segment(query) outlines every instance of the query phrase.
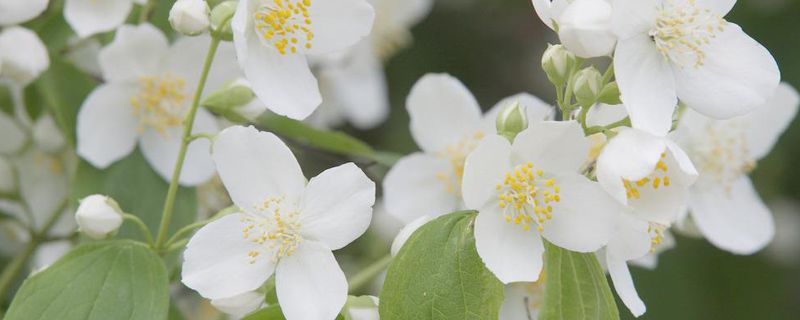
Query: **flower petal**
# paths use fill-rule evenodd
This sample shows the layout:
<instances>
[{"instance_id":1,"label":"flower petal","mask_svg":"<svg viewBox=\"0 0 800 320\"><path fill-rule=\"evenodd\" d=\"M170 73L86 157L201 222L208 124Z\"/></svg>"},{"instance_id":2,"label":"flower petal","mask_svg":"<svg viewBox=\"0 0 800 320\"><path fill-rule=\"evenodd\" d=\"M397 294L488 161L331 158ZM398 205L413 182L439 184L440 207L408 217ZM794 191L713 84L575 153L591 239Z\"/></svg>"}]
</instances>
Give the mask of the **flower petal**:
<instances>
[{"instance_id":1,"label":"flower petal","mask_svg":"<svg viewBox=\"0 0 800 320\"><path fill-rule=\"evenodd\" d=\"M20 149L25 143L27 138L22 128L14 119L10 117L4 112L0 111L0 138L0 154L9 154L14 153Z\"/></svg>"},{"instance_id":2,"label":"flower petal","mask_svg":"<svg viewBox=\"0 0 800 320\"><path fill-rule=\"evenodd\" d=\"M754 253L765 247L774 238L775 228L772 215L768 208L762 202L748 177L742 177L728 188L722 186L712 189L701 190L696 188L691 192L689 206L691 211L691 215L697 226L711 243L720 248L734 253L746 255Z\"/></svg>"},{"instance_id":3,"label":"flower petal","mask_svg":"<svg viewBox=\"0 0 800 320\"><path fill-rule=\"evenodd\" d=\"M545 24L552 29L554 29L554 24L563 11L568 5L571 2L567 0L531 0L536 13L542 21Z\"/></svg>"},{"instance_id":4,"label":"flower petal","mask_svg":"<svg viewBox=\"0 0 800 320\"><path fill-rule=\"evenodd\" d=\"M91 35L102 32L111 31L124 23L133 6L131 0L105 0L101 1L93 0L66 0L64 8L64 17L69 24L81 38L85 38Z\"/></svg>"},{"instance_id":5,"label":"flower petal","mask_svg":"<svg viewBox=\"0 0 800 320\"><path fill-rule=\"evenodd\" d=\"M150 24L142 24L137 26L125 25L119 28L113 41L101 50L98 57L103 76L106 81L129 81L136 80L142 76L151 76L163 71L160 67L161 60L168 50L168 41L162 32ZM69 0L73 1L86 1L97 2L96 0Z\"/></svg>"},{"instance_id":6,"label":"flower petal","mask_svg":"<svg viewBox=\"0 0 800 320\"><path fill-rule=\"evenodd\" d=\"M417 81L411 90L406 102L406 106L411 120L410 127L411 133L418 146L424 151L432 153L442 151L479 130L481 115L480 107L474 97L464 85L458 79L446 74L427 74Z\"/></svg>"},{"instance_id":7,"label":"flower petal","mask_svg":"<svg viewBox=\"0 0 800 320\"><path fill-rule=\"evenodd\" d=\"M216 139L213 147L212 156L220 176L234 203L238 206L244 208L250 208L261 203L269 196L285 196L290 200L297 200L302 194L305 187L305 178L295 157L286 145L277 137L273 134L268 132L260 132L253 127L233 126L222 131Z\"/></svg>"},{"instance_id":8,"label":"flower petal","mask_svg":"<svg viewBox=\"0 0 800 320\"><path fill-rule=\"evenodd\" d=\"M442 173L448 173L453 171L452 165L445 159L421 153L414 153L399 160L389 171L386 175L383 182L385 207L389 213L404 223L408 223L422 216L426 215L435 217L458 209L460 202L457 196L461 191L458 185L453 190L449 190L446 182L439 179L438 175Z\"/></svg>"},{"instance_id":9,"label":"flower petal","mask_svg":"<svg viewBox=\"0 0 800 320\"><path fill-rule=\"evenodd\" d=\"M723 17L727 15L731 10L734 6L737 0L695 0L698 8L709 9L713 12L719 15L719 17Z\"/></svg>"},{"instance_id":10,"label":"flower petal","mask_svg":"<svg viewBox=\"0 0 800 320\"><path fill-rule=\"evenodd\" d=\"M366 0L312 0L309 9L309 13L312 23L310 28L313 33L312 47L308 50L308 54L325 54L344 49L355 44L370 33L375 15L372 7Z\"/></svg>"},{"instance_id":11,"label":"flower petal","mask_svg":"<svg viewBox=\"0 0 800 320\"><path fill-rule=\"evenodd\" d=\"M160 176L166 181L170 181L177 161L182 137L182 127L174 127L163 133L150 129L146 130L141 137L141 149L145 158ZM206 139L199 139L191 142L188 148L179 180L180 184L184 186L196 186L210 179L214 173L214 166L209 153L211 143ZM200 133L214 134L220 131L215 119L207 110L201 109L197 111L193 130L193 134Z\"/></svg>"},{"instance_id":12,"label":"flower petal","mask_svg":"<svg viewBox=\"0 0 800 320\"><path fill-rule=\"evenodd\" d=\"M589 140L585 137L581 126L575 121L545 121L532 124L529 128L519 133L515 139L512 147L514 155L531 162L537 167L543 168L549 172L578 172L588 157L590 145Z\"/></svg>"},{"instance_id":13,"label":"flower petal","mask_svg":"<svg viewBox=\"0 0 800 320\"><path fill-rule=\"evenodd\" d=\"M623 204L627 204L626 191L623 184L623 179L634 181L647 177L654 169L666 147L665 141L646 132L634 129L625 129L607 143L597 160L597 178L599 183L618 201Z\"/></svg>"},{"instance_id":14,"label":"flower petal","mask_svg":"<svg viewBox=\"0 0 800 320\"><path fill-rule=\"evenodd\" d=\"M723 32L719 33L705 48L705 61L701 67L675 67L675 72L678 97L688 106L707 116L718 119L726 119L745 114L764 104L774 93L780 81L780 72L776 62L767 49L744 33L738 25L728 23Z\"/></svg>"},{"instance_id":15,"label":"flower petal","mask_svg":"<svg viewBox=\"0 0 800 320\"><path fill-rule=\"evenodd\" d=\"M556 182L560 188L560 202L553 204L553 210L552 219L544 222L544 230L542 234L547 240L560 247L577 252L592 252L597 250L608 243L613 222L613 217L625 209L617 203L596 183L589 180L585 177L577 174L565 174L555 177Z\"/></svg>"},{"instance_id":16,"label":"flower petal","mask_svg":"<svg viewBox=\"0 0 800 320\"><path fill-rule=\"evenodd\" d=\"M781 83L773 96L765 105L746 115L742 118L747 122L746 133L747 145L751 156L755 159L760 159L767 155L779 138L796 116L798 111L798 104L800 104L800 97L795 89L787 83Z\"/></svg>"},{"instance_id":17,"label":"flower petal","mask_svg":"<svg viewBox=\"0 0 800 320\"><path fill-rule=\"evenodd\" d=\"M396 236L391 245L390 251L392 256L396 256L403 246L411 236L414 232L427 223L434 219L430 216L422 216L404 226Z\"/></svg>"},{"instance_id":18,"label":"flower petal","mask_svg":"<svg viewBox=\"0 0 800 320\"><path fill-rule=\"evenodd\" d=\"M621 94L621 98L627 109L634 128L647 131L655 135L662 136L668 132L672 124L672 116L677 103L676 82L669 62L661 55L648 35L644 34L624 40L620 40L617 45L614 58L615 75ZM649 2L638 0L632 0L636 2Z\"/></svg>"},{"instance_id":19,"label":"flower petal","mask_svg":"<svg viewBox=\"0 0 800 320\"><path fill-rule=\"evenodd\" d=\"M640 258L648 254L651 247L651 238L649 232L649 223L624 210L621 210L611 218L613 220L614 226L606 249L608 254L624 261Z\"/></svg>"},{"instance_id":20,"label":"flower petal","mask_svg":"<svg viewBox=\"0 0 800 320\"><path fill-rule=\"evenodd\" d=\"M196 291L202 296L209 299L222 299L231 297L258 289L274 273L275 267L270 260L263 255L258 259L252 260L248 254L254 250L264 250L263 246L242 237L242 231L245 225L240 221L239 214L230 214L208 224L202 228L191 238L183 255L184 259L182 267L182 281L184 285Z\"/></svg>"},{"instance_id":21,"label":"flower petal","mask_svg":"<svg viewBox=\"0 0 800 320\"><path fill-rule=\"evenodd\" d=\"M651 28L655 26L657 14L657 9L663 0L613 0L612 30L616 33L620 40L626 40L630 38L647 34Z\"/></svg>"},{"instance_id":22,"label":"flower petal","mask_svg":"<svg viewBox=\"0 0 800 320\"><path fill-rule=\"evenodd\" d=\"M257 291L250 291L227 298L214 299L210 302L213 307L227 314L237 317L242 317L258 309L262 305L264 304L265 296L264 294Z\"/></svg>"},{"instance_id":23,"label":"flower petal","mask_svg":"<svg viewBox=\"0 0 800 320\"><path fill-rule=\"evenodd\" d=\"M318 242L305 240L292 256L283 258L279 263L276 274L276 290L279 303L287 320L319 320L334 319L346 302L348 286L345 276L330 249L323 244Z\"/></svg>"},{"instance_id":24,"label":"flower petal","mask_svg":"<svg viewBox=\"0 0 800 320\"><path fill-rule=\"evenodd\" d=\"M0 25L5 26L16 25L32 19L38 16L47 8L49 0L28 0L24 1L14 0L0 0Z\"/></svg>"},{"instance_id":25,"label":"flower petal","mask_svg":"<svg viewBox=\"0 0 800 320\"><path fill-rule=\"evenodd\" d=\"M487 202L493 198L496 192L496 185L501 182L505 174L511 170L511 147L506 139L496 135L490 135L484 139L472 153L467 158L465 162L464 173L462 185L462 195L467 208L476 209L483 207Z\"/></svg>"},{"instance_id":26,"label":"flower petal","mask_svg":"<svg viewBox=\"0 0 800 320\"><path fill-rule=\"evenodd\" d=\"M636 291L630 272L625 260L613 256L607 252L607 264L609 273L618 296L635 317L639 317L646 312L646 307Z\"/></svg>"},{"instance_id":27,"label":"flower petal","mask_svg":"<svg viewBox=\"0 0 800 320\"><path fill-rule=\"evenodd\" d=\"M207 51L211 40L209 35L205 34L200 36L190 37L181 37L170 46L166 54L161 71L172 73L186 80L187 89L194 90L199 81L205 59L205 54L201 54ZM233 45L229 42L221 42L218 48L205 85L204 96L210 94L223 85L243 77L242 73L236 61L235 51ZM194 54L186 54L191 51Z\"/></svg>"},{"instance_id":28,"label":"flower petal","mask_svg":"<svg viewBox=\"0 0 800 320\"><path fill-rule=\"evenodd\" d=\"M375 183L368 178L361 169L351 162L340 166L326 170L310 180L306 188L301 205L301 212L300 216L303 236L325 244L332 250L337 250L345 246L363 234L369 226L372 216L376 190Z\"/></svg>"},{"instance_id":29,"label":"flower petal","mask_svg":"<svg viewBox=\"0 0 800 320\"><path fill-rule=\"evenodd\" d=\"M543 266L544 247L541 238L536 231L524 231L521 227L506 223L502 212L497 211L497 202L485 205L478 214L475 223L475 239L477 252L486 266L504 285L513 282L532 282L538 279Z\"/></svg>"},{"instance_id":30,"label":"flower petal","mask_svg":"<svg viewBox=\"0 0 800 320\"><path fill-rule=\"evenodd\" d=\"M9 78L17 84L25 87L51 66L47 48L36 33L23 27L14 26L3 29L0 33L0 61L2 61L2 76Z\"/></svg>"},{"instance_id":31,"label":"flower petal","mask_svg":"<svg viewBox=\"0 0 800 320\"><path fill-rule=\"evenodd\" d=\"M136 89L130 86L118 84L106 84L100 86L92 92L84 102L78 114L77 123L77 154L97 168L105 168L120 159L126 156L135 148L139 131L139 122L134 115L128 99L136 94Z\"/></svg>"}]
</instances>

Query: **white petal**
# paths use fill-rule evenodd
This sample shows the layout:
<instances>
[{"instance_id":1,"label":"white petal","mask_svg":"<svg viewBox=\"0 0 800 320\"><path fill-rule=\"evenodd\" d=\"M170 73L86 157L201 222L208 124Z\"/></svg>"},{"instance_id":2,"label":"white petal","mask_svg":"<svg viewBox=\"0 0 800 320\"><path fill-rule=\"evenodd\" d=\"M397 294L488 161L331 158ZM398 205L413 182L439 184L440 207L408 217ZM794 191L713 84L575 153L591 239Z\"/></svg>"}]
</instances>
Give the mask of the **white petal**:
<instances>
[{"instance_id":1,"label":"white petal","mask_svg":"<svg viewBox=\"0 0 800 320\"><path fill-rule=\"evenodd\" d=\"M650 37L645 34L625 40L620 40L617 45L614 58L615 75L621 94L621 98L627 109L631 119L633 127L650 132L655 135L664 136L672 126L672 116L677 103L675 78L670 65L658 51Z\"/></svg>"},{"instance_id":2,"label":"white petal","mask_svg":"<svg viewBox=\"0 0 800 320\"><path fill-rule=\"evenodd\" d=\"M47 8L49 0L26 0L22 1L18 0L0 0L0 25L5 26L14 25L22 23L32 19L38 16Z\"/></svg>"},{"instance_id":3,"label":"white petal","mask_svg":"<svg viewBox=\"0 0 800 320\"><path fill-rule=\"evenodd\" d=\"M461 191L459 186L454 186L452 190L447 189L449 185L437 176L442 173L448 174L454 170L448 160L438 157L421 153L414 153L399 160L389 171L386 175L383 182L385 207L389 213L404 223L408 223L422 216L437 216L457 210L460 202L458 195Z\"/></svg>"},{"instance_id":4,"label":"white petal","mask_svg":"<svg viewBox=\"0 0 800 320\"><path fill-rule=\"evenodd\" d=\"M776 62L768 50L744 33L738 25L728 23L723 32L717 34L710 44L705 47L705 63L697 68L689 66L675 68L676 84L678 96L686 105L712 118L725 119L745 114L762 105L772 96L780 81L780 72Z\"/></svg>"},{"instance_id":5,"label":"white petal","mask_svg":"<svg viewBox=\"0 0 800 320\"><path fill-rule=\"evenodd\" d=\"M656 246L655 251L648 254L640 258L628 261L630 264L639 267L644 268L648 270L654 270L658 267L659 256L665 252L675 247L675 239L671 232L664 229L662 242Z\"/></svg>"},{"instance_id":6,"label":"white petal","mask_svg":"<svg viewBox=\"0 0 800 320\"><path fill-rule=\"evenodd\" d=\"M278 266L276 276L276 290L279 303L287 320L326 320L335 318L344 305L347 298L347 282L344 274L334 257L330 249L321 243L306 240L298 248L294 255L282 259Z\"/></svg>"},{"instance_id":7,"label":"white petal","mask_svg":"<svg viewBox=\"0 0 800 320\"><path fill-rule=\"evenodd\" d=\"M195 90L200 77L205 59L205 53L209 46L211 40L209 35L205 34L194 37L184 37L180 38L170 46L166 55L165 60L162 64L165 70L159 70L162 72L169 72L186 79L186 89ZM205 85L204 96L215 91L222 86L242 77L242 73L236 61L235 51L233 45L229 42L221 42L218 48L210 71ZM193 54L186 54L190 52Z\"/></svg>"},{"instance_id":8,"label":"white petal","mask_svg":"<svg viewBox=\"0 0 800 320\"><path fill-rule=\"evenodd\" d=\"M143 24L137 26L127 25L120 27L113 41L101 50L98 57L103 76L106 81L126 81L137 80L142 76L151 76L163 71L159 69L161 60L166 54L168 50L168 41L162 32L150 24ZM69 0L73 1L96 1L94 0Z\"/></svg>"},{"instance_id":9,"label":"white petal","mask_svg":"<svg viewBox=\"0 0 800 320\"><path fill-rule=\"evenodd\" d=\"M407 98L406 105L411 121L410 125L411 133L418 146L423 150L431 153L441 151L474 133L479 129L481 118L480 107L474 97L460 81L447 74L427 74L417 81Z\"/></svg>"},{"instance_id":10,"label":"white petal","mask_svg":"<svg viewBox=\"0 0 800 320\"><path fill-rule=\"evenodd\" d=\"M623 119L628 116L624 105L613 105L599 104L592 107L588 112L586 120L588 126L605 126Z\"/></svg>"},{"instance_id":11,"label":"white petal","mask_svg":"<svg viewBox=\"0 0 800 320\"><path fill-rule=\"evenodd\" d=\"M729 12L734 6L737 0L695 0L698 8L708 9L722 17L726 16Z\"/></svg>"},{"instance_id":12,"label":"white petal","mask_svg":"<svg viewBox=\"0 0 800 320\"><path fill-rule=\"evenodd\" d=\"M519 133L515 139L512 147L514 155L531 162L536 166L550 172L578 172L588 157L590 142L584 135L582 128L576 121L545 121L532 124L529 128Z\"/></svg>"},{"instance_id":13,"label":"white petal","mask_svg":"<svg viewBox=\"0 0 800 320\"><path fill-rule=\"evenodd\" d=\"M634 215L628 212L622 210L612 218L614 226L606 249L609 255L613 255L614 257L625 261L639 258L648 254L651 247L651 238L649 232L649 226L648 222L638 218Z\"/></svg>"},{"instance_id":14,"label":"white petal","mask_svg":"<svg viewBox=\"0 0 800 320\"><path fill-rule=\"evenodd\" d=\"M472 153L467 158L465 162L464 173L462 185L462 195L467 208L476 209L483 207L487 202L493 198L496 192L496 185L501 182L506 172L509 172L511 167L511 147L506 139L496 135L490 135L484 139Z\"/></svg>"},{"instance_id":15,"label":"white petal","mask_svg":"<svg viewBox=\"0 0 800 320\"><path fill-rule=\"evenodd\" d=\"M145 158L160 176L166 181L170 181L176 164L182 138L182 127L169 128L164 134L149 128L141 137L141 149ZM179 180L180 184L186 186L196 186L210 179L214 173L214 166L209 153L211 143L206 139L197 139L189 145ZM206 109L199 109L197 113L193 128L193 134L201 133L216 134L219 130L215 119Z\"/></svg>"},{"instance_id":16,"label":"white petal","mask_svg":"<svg viewBox=\"0 0 800 320\"><path fill-rule=\"evenodd\" d=\"M0 154L7 154L14 153L20 149L25 144L26 138L25 133L19 124L15 120L4 113L5 112L0 111L0 138Z\"/></svg>"},{"instance_id":17,"label":"white petal","mask_svg":"<svg viewBox=\"0 0 800 320\"><path fill-rule=\"evenodd\" d=\"M629 269L624 260L613 256L607 253L607 260L608 270L612 280L615 289L619 297L634 316L638 317L646 312L646 307L636 291Z\"/></svg>"},{"instance_id":18,"label":"white petal","mask_svg":"<svg viewBox=\"0 0 800 320\"><path fill-rule=\"evenodd\" d=\"M644 35L656 24L657 10L663 0L613 0L613 8L612 27L620 40L626 40L632 37Z\"/></svg>"},{"instance_id":19,"label":"white petal","mask_svg":"<svg viewBox=\"0 0 800 320\"><path fill-rule=\"evenodd\" d=\"M569 0L532 0L532 3L537 14L542 21L545 24L552 29L554 29L554 23L558 18L570 2Z\"/></svg>"},{"instance_id":20,"label":"white petal","mask_svg":"<svg viewBox=\"0 0 800 320\"><path fill-rule=\"evenodd\" d=\"M215 299L210 302L213 307L227 314L237 317L242 317L254 311L264 304L265 296L264 294L257 291L249 291L232 297Z\"/></svg>"},{"instance_id":21,"label":"white petal","mask_svg":"<svg viewBox=\"0 0 800 320\"><path fill-rule=\"evenodd\" d=\"M35 252L31 262L31 269L35 270L42 270L50 266L71 250L73 246L72 242L68 240L62 240L58 241L54 241L45 243L39 246Z\"/></svg>"},{"instance_id":22,"label":"white petal","mask_svg":"<svg viewBox=\"0 0 800 320\"><path fill-rule=\"evenodd\" d=\"M612 218L624 209L617 203L596 183L589 180L585 177L577 174L555 176L556 183L561 188L560 193L561 201L552 205L553 209L552 219L544 222L543 236L557 246L570 250L580 252L591 252L595 251L608 243L613 222Z\"/></svg>"},{"instance_id":23,"label":"white petal","mask_svg":"<svg viewBox=\"0 0 800 320\"><path fill-rule=\"evenodd\" d=\"M332 250L337 250L345 246L363 234L369 226L375 201L375 184L352 162L324 171L309 181L301 203L300 221L304 238L312 239L325 244Z\"/></svg>"},{"instance_id":24,"label":"white petal","mask_svg":"<svg viewBox=\"0 0 800 320\"><path fill-rule=\"evenodd\" d=\"M31 215L33 229L41 229L48 220L62 205L69 195L69 174L65 169L52 166L52 164L63 160L34 149L28 149L23 155L15 159L18 177L20 194L26 204ZM49 233L53 234L53 229L63 228L74 232L74 218L70 214L60 219ZM62 223L68 223L67 225L58 226Z\"/></svg>"},{"instance_id":25,"label":"white petal","mask_svg":"<svg viewBox=\"0 0 800 320\"><path fill-rule=\"evenodd\" d=\"M131 0L105 0L101 1L93 0L66 0L64 8L64 16L66 20L79 36L83 38L87 37L96 33L111 31L124 23L133 6Z\"/></svg>"},{"instance_id":26,"label":"white petal","mask_svg":"<svg viewBox=\"0 0 800 320\"><path fill-rule=\"evenodd\" d=\"M718 247L736 254L751 254L757 252L769 243L774 236L775 228L771 213L760 199L749 178L743 176L729 188L720 185L718 188L701 190L696 187L690 195L690 208L692 216L698 227L709 241Z\"/></svg>"},{"instance_id":27,"label":"white petal","mask_svg":"<svg viewBox=\"0 0 800 320\"><path fill-rule=\"evenodd\" d=\"M544 293L542 281L534 283L520 282L506 285L504 289L504 300L499 315L499 320L525 320L538 319L540 309L538 308L544 300Z\"/></svg>"},{"instance_id":28,"label":"white petal","mask_svg":"<svg viewBox=\"0 0 800 320\"><path fill-rule=\"evenodd\" d=\"M248 208L261 203L269 196L285 196L290 200L296 200L302 193L305 187L305 179L297 160L286 145L272 133L259 131L252 127L233 126L222 131L216 139L213 148L212 155L219 174L234 203L239 207Z\"/></svg>"},{"instance_id":29,"label":"white petal","mask_svg":"<svg viewBox=\"0 0 800 320\"><path fill-rule=\"evenodd\" d=\"M627 204L626 191L623 184L623 179L634 181L647 177L654 169L662 154L666 149L666 143L661 139L646 132L634 129L627 129L619 132L603 149L597 161L597 180L619 203Z\"/></svg>"},{"instance_id":30,"label":"white petal","mask_svg":"<svg viewBox=\"0 0 800 320\"><path fill-rule=\"evenodd\" d=\"M578 57L589 58L595 57L608 56L613 50L617 40L616 36L612 31L611 21L612 19L612 5L606 0L573 0L559 18L559 38L564 46Z\"/></svg>"},{"instance_id":31,"label":"white petal","mask_svg":"<svg viewBox=\"0 0 800 320\"><path fill-rule=\"evenodd\" d=\"M482 122L483 133L496 133L496 119L499 113L503 111L507 107L515 103L519 103L525 110L528 117L528 121L532 124L541 121L553 120L555 113L555 108L537 97L527 93L518 93L518 94L504 98L496 104L484 114Z\"/></svg>"},{"instance_id":32,"label":"white petal","mask_svg":"<svg viewBox=\"0 0 800 320\"><path fill-rule=\"evenodd\" d=\"M2 76L12 79L17 84L21 86L25 86L37 78L43 72L49 68L50 64L48 52L46 47L37 34L30 30L23 27L15 27L4 28L0 36L0 60L2 60Z\"/></svg>"},{"instance_id":33,"label":"white petal","mask_svg":"<svg viewBox=\"0 0 800 320\"><path fill-rule=\"evenodd\" d=\"M136 89L127 85L115 84L105 84L95 89L83 103L78 114L77 123L77 154L97 168L105 168L120 159L126 156L135 148L139 131L139 122L136 118L130 105L130 98L136 94Z\"/></svg>"},{"instance_id":34,"label":"white petal","mask_svg":"<svg viewBox=\"0 0 800 320\"><path fill-rule=\"evenodd\" d=\"M506 223L503 214L494 208L499 208L495 202L481 209L475 221L475 238L477 251L486 266L504 285L513 282L532 282L538 279L543 266L544 247L540 236L534 231L525 231L517 225Z\"/></svg>"},{"instance_id":35,"label":"white petal","mask_svg":"<svg viewBox=\"0 0 800 320\"><path fill-rule=\"evenodd\" d=\"M314 35L309 54L323 54L343 49L355 44L364 37L368 35L372 27L375 14L371 5L364 0L317 0L311 2L309 12L312 23L310 27Z\"/></svg>"},{"instance_id":36,"label":"white petal","mask_svg":"<svg viewBox=\"0 0 800 320\"><path fill-rule=\"evenodd\" d=\"M422 216L411 222L406 225L396 236L391 245L390 251L392 256L396 256L399 251L411 236L415 232L421 227L433 219L432 217L428 216Z\"/></svg>"},{"instance_id":37,"label":"white petal","mask_svg":"<svg viewBox=\"0 0 800 320\"><path fill-rule=\"evenodd\" d=\"M184 253L184 261L182 267L182 282L188 287L196 291L202 296L209 299L220 299L227 298L258 289L271 276L275 269L267 255L262 255L252 263L249 253L254 250L263 250L263 246L247 240L242 235L242 231L245 225L240 221L239 214L230 214L210 223L199 230L190 240Z\"/></svg>"},{"instance_id":38,"label":"white petal","mask_svg":"<svg viewBox=\"0 0 800 320\"><path fill-rule=\"evenodd\" d=\"M763 106L750 113L743 118L747 123L746 131L747 145L751 156L755 159L760 159L767 155L779 138L796 116L800 102L800 97L795 89L787 83L782 83L778 88L772 98Z\"/></svg>"}]
</instances>

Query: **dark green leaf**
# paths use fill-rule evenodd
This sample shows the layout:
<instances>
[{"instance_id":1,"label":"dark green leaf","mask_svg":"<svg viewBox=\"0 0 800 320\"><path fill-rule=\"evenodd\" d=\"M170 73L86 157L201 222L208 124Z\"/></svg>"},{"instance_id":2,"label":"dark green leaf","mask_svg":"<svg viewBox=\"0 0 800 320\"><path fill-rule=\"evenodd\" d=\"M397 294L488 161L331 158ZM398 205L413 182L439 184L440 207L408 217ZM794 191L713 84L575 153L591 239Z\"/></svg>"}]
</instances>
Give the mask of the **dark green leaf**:
<instances>
[{"instance_id":1,"label":"dark green leaf","mask_svg":"<svg viewBox=\"0 0 800 320\"><path fill-rule=\"evenodd\" d=\"M129 241L110 241L85 244L72 251L48 268L26 280L18 292L7 313L5 320L48 320L52 319L67 320L105 320L109 319L146 320L167 319L169 300L167 274L162 260L148 248L140 243Z\"/></svg>"},{"instance_id":2,"label":"dark green leaf","mask_svg":"<svg viewBox=\"0 0 800 320\"><path fill-rule=\"evenodd\" d=\"M423 226L411 236L397 255L389 268L381 295L379 306L381 320L430 319L451 319L455 320L476 319L497 319L499 310L503 301L503 284L485 267L476 250L473 229L475 213L471 211L448 214L436 219Z\"/></svg>"},{"instance_id":3,"label":"dark green leaf","mask_svg":"<svg viewBox=\"0 0 800 320\"><path fill-rule=\"evenodd\" d=\"M594 254L590 253L579 253L568 251L546 242L545 265L545 296L539 319L544 320L556 319L595 320L619 319L619 313L605 275Z\"/></svg>"}]
</instances>

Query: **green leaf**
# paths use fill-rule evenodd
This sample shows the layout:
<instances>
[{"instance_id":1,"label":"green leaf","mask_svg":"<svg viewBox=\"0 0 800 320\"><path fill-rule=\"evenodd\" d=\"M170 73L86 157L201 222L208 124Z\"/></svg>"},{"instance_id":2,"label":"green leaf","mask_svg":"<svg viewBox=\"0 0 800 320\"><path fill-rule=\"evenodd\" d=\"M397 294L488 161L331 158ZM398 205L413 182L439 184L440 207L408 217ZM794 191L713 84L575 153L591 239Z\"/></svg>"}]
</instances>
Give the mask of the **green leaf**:
<instances>
[{"instance_id":1,"label":"green leaf","mask_svg":"<svg viewBox=\"0 0 800 320\"><path fill-rule=\"evenodd\" d=\"M562 319L589 320L619 319L619 314L604 272L593 253L577 253L566 250L546 242L545 263L545 294L539 320Z\"/></svg>"},{"instance_id":2,"label":"green leaf","mask_svg":"<svg viewBox=\"0 0 800 320\"><path fill-rule=\"evenodd\" d=\"M44 271L36 274L25 281L13 301L6 316L5 320L48 320L52 319L67 320L104 320L108 319L147 320L167 319L169 304L167 273L162 260L147 247L140 243L129 241L111 241L85 244L73 250Z\"/></svg>"},{"instance_id":3,"label":"green leaf","mask_svg":"<svg viewBox=\"0 0 800 320\"><path fill-rule=\"evenodd\" d=\"M257 311L243 318L242 320L286 320L282 313L282 311L279 305L273 305Z\"/></svg>"},{"instance_id":4,"label":"green leaf","mask_svg":"<svg viewBox=\"0 0 800 320\"><path fill-rule=\"evenodd\" d=\"M487 319L496 320L503 300L503 284L485 267L476 250L473 230L475 211L468 211L449 214L438 218L423 226L411 236L390 265L380 299L379 309L381 320L430 319L451 319L455 320L476 319Z\"/></svg>"},{"instance_id":5,"label":"green leaf","mask_svg":"<svg viewBox=\"0 0 800 320\"><path fill-rule=\"evenodd\" d=\"M114 198L118 203L123 211L137 216L142 219L152 232L156 232L159 226L164 202L169 186L151 167L138 150L127 157L114 164L105 170L96 169L90 164L84 161L80 162L75 176L73 188L73 198L77 200L92 194L103 194ZM180 188L177 194L176 202L169 233L172 234L180 228L195 221L197 212L197 203L196 192L194 188ZM131 223L124 223L117 237L144 240L136 226Z\"/></svg>"}]
</instances>

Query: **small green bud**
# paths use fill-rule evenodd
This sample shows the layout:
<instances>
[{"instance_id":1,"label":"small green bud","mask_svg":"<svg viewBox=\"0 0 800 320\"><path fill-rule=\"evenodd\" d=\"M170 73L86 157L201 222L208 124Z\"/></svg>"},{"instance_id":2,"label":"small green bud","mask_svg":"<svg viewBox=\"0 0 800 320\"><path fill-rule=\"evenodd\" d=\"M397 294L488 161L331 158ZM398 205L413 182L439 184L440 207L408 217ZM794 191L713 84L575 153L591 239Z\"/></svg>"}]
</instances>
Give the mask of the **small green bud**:
<instances>
[{"instance_id":1,"label":"small green bud","mask_svg":"<svg viewBox=\"0 0 800 320\"><path fill-rule=\"evenodd\" d=\"M498 134L505 137L511 141L515 138L518 133L526 129L528 125L527 113L524 107L517 102L515 102L501 111L496 120L496 126Z\"/></svg>"},{"instance_id":2,"label":"small green bud","mask_svg":"<svg viewBox=\"0 0 800 320\"><path fill-rule=\"evenodd\" d=\"M619 88L616 82L610 82L602 89L600 93L598 98L598 102L613 105L621 104L621 101Z\"/></svg>"},{"instance_id":3,"label":"small green bud","mask_svg":"<svg viewBox=\"0 0 800 320\"><path fill-rule=\"evenodd\" d=\"M575 76L573 82L573 92L575 95L577 102L582 106L587 107L596 103L602 86L602 76L598 70L593 67L589 67L579 71Z\"/></svg>"},{"instance_id":4,"label":"small green bud","mask_svg":"<svg viewBox=\"0 0 800 320\"><path fill-rule=\"evenodd\" d=\"M554 85L559 86L563 85L569 75L571 69L575 67L576 63L576 56L561 45L549 45L542 57L542 66L548 78Z\"/></svg>"},{"instance_id":5,"label":"small green bud","mask_svg":"<svg viewBox=\"0 0 800 320\"><path fill-rule=\"evenodd\" d=\"M247 81L240 79L225 85L216 91L208 95L201 103L202 106L212 112L223 116L235 122L246 122L254 119L264 110L251 110L255 112L250 112L250 104L255 99L255 95Z\"/></svg>"},{"instance_id":6,"label":"small green bud","mask_svg":"<svg viewBox=\"0 0 800 320\"><path fill-rule=\"evenodd\" d=\"M211 12L211 30L219 35L222 40L229 41L233 39L232 31L230 23L237 7L237 1L226 1L215 6Z\"/></svg>"}]
</instances>

